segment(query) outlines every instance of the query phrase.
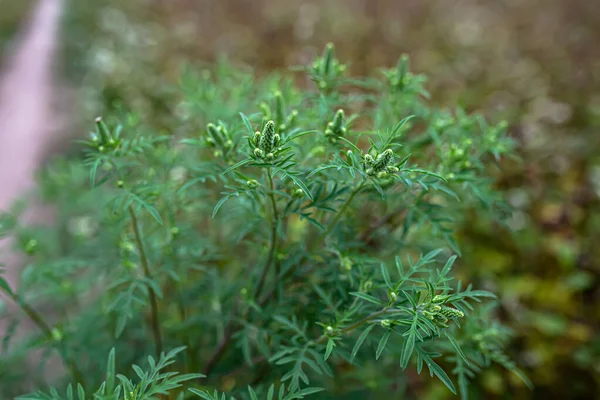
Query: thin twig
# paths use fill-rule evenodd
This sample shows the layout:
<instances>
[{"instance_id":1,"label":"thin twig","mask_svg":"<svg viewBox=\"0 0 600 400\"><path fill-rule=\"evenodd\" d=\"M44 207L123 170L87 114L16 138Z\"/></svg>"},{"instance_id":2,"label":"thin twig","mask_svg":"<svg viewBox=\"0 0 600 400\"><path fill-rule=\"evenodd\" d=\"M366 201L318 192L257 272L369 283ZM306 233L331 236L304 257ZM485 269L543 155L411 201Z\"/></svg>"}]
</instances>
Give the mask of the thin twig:
<instances>
[{"instance_id":1,"label":"thin twig","mask_svg":"<svg viewBox=\"0 0 600 400\"><path fill-rule=\"evenodd\" d=\"M151 309L151 322L155 344L156 357L160 358L163 348L158 309L157 295L152 287L148 286ZM138 222L135 211L130 204L128 208L131 219L135 237L136 244L140 255L140 259L143 269L145 277L149 280L153 280L144 246Z\"/></svg>"}]
</instances>

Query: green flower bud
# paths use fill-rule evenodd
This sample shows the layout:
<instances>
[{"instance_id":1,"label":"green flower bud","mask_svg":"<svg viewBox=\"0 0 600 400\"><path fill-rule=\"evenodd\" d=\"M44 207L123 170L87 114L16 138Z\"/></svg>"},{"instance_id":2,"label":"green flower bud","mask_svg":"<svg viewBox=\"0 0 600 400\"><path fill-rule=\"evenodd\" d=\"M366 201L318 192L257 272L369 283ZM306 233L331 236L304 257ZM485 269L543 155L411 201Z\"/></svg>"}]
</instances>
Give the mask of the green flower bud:
<instances>
[{"instance_id":1,"label":"green flower bud","mask_svg":"<svg viewBox=\"0 0 600 400\"><path fill-rule=\"evenodd\" d=\"M342 109L338 109L336 113L332 122L332 126L333 130L337 133L340 132L343 127L345 117L344 112Z\"/></svg>"},{"instance_id":2,"label":"green flower bud","mask_svg":"<svg viewBox=\"0 0 600 400\"><path fill-rule=\"evenodd\" d=\"M181 230L177 227L172 227L170 231L171 231L171 235L174 237L177 237L179 235L180 231Z\"/></svg>"},{"instance_id":3,"label":"green flower bud","mask_svg":"<svg viewBox=\"0 0 600 400\"><path fill-rule=\"evenodd\" d=\"M124 181L122 180L118 180L116 184L118 188L123 188L124 186Z\"/></svg>"},{"instance_id":4,"label":"green flower bud","mask_svg":"<svg viewBox=\"0 0 600 400\"><path fill-rule=\"evenodd\" d=\"M215 145L219 146L223 146L222 131L217 128L214 124L210 123L207 126L207 132L210 138Z\"/></svg>"},{"instance_id":5,"label":"green flower bud","mask_svg":"<svg viewBox=\"0 0 600 400\"><path fill-rule=\"evenodd\" d=\"M252 189L257 188L259 186L259 182L257 180L253 179L249 180L246 183L247 186Z\"/></svg>"},{"instance_id":6,"label":"green flower bud","mask_svg":"<svg viewBox=\"0 0 600 400\"><path fill-rule=\"evenodd\" d=\"M30 239L26 244L24 248L26 254L31 255L35 254L35 253L37 249L37 240L33 239Z\"/></svg>"},{"instance_id":7,"label":"green flower bud","mask_svg":"<svg viewBox=\"0 0 600 400\"><path fill-rule=\"evenodd\" d=\"M461 311L454 308L449 307L445 306L441 306L440 314L447 318L460 318L464 317L464 313Z\"/></svg>"},{"instance_id":8,"label":"green flower bud","mask_svg":"<svg viewBox=\"0 0 600 400\"><path fill-rule=\"evenodd\" d=\"M63 333L57 328L53 328L51 331L52 339L57 342L58 342L62 341L63 337Z\"/></svg>"},{"instance_id":9,"label":"green flower bud","mask_svg":"<svg viewBox=\"0 0 600 400\"><path fill-rule=\"evenodd\" d=\"M382 153L380 153L377 157L373 166L375 171L377 172L381 171L385 169L392 163L393 163L394 158L393 157L393 152L391 149L387 149Z\"/></svg>"},{"instance_id":10,"label":"green flower bud","mask_svg":"<svg viewBox=\"0 0 600 400\"><path fill-rule=\"evenodd\" d=\"M276 146L275 141L275 125L274 121L270 120L265 124L262 132L259 143L259 147L266 153L272 153L272 152Z\"/></svg>"},{"instance_id":11,"label":"green flower bud","mask_svg":"<svg viewBox=\"0 0 600 400\"><path fill-rule=\"evenodd\" d=\"M264 153L263 152L260 148L255 148L253 151L254 156L261 158L262 157Z\"/></svg>"},{"instance_id":12,"label":"green flower bud","mask_svg":"<svg viewBox=\"0 0 600 400\"><path fill-rule=\"evenodd\" d=\"M332 326L327 326L325 330L327 335L329 336L333 334L334 332L334 330Z\"/></svg>"},{"instance_id":13,"label":"green flower bud","mask_svg":"<svg viewBox=\"0 0 600 400\"><path fill-rule=\"evenodd\" d=\"M325 48L322 58L322 65L321 73L326 76L329 75L332 70L333 65L334 61L334 46L332 43L328 43Z\"/></svg>"},{"instance_id":14,"label":"green flower bud","mask_svg":"<svg viewBox=\"0 0 600 400\"><path fill-rule=\"evenodd\" d=\"M223 152L220 150L216 150L213 154L213 155L215 158L219 158L223 156Z\"/></svg>"},{"instance_id":15,"label":"green flower bud","mask_svg":"<svg viewBox=\"0 0 600 400\"><path fill-rule=\"evenodd\" d=\"M261 136L262 136L260 132L256 131L252 139L253 144L256 146L258 146L260 141Z\"/></svg>"},{"instance_id":16,"label":"green flower bud","mask_svg":"<svg viewBox=\"0 0 600 400\"><path fill-rule=\"evenodd\" d=\"M397 294L393 291L389 293L390 301L395 302L397 299Z\"/></svg>"},{"instance_id":17,"label":"green flower bud","mask_svg":"<svg viewBox=\"0 0 600 400\"><path fill-rule=\"evenodd\" d=\"M294 198L301 198L305 196L305 194L303 190L299 188L298 188L294 190L293 195Z\"/></svg>"},{"instance_id":18,"label":"green flower bud","mask_svg":"<svg viewBox=\"0 0 600 400\"><path fill-rule=\"evenodd\" d=\"M390 328L391 326L391 321L389 319L385 319L380 322L380 323L383 328Z\"/></svg>"},{"instance_id":19,"label":"green flower bud","mask_svg":"<svg viewBox=\"0 0 600 400\"><path fill-rule=\"evenodd\" d=\"M102 118L103 117L97 117L95 121L96 121L96 123L100 139L100 143L104 145L108 143L111 138L111 135L109 130L107 126L104 122Z\"/></svg>"},{"instance_id":20,"label":"green flower bud","mask_svg":"<svg viewBox=\"0 0 600 400\"><path fill-rule=\"evenodd\" d=\"M384 179L389 176L388 172L384 171L381 171L377 173L377 178L380 179Z\"/></svg>"}]
</instances>

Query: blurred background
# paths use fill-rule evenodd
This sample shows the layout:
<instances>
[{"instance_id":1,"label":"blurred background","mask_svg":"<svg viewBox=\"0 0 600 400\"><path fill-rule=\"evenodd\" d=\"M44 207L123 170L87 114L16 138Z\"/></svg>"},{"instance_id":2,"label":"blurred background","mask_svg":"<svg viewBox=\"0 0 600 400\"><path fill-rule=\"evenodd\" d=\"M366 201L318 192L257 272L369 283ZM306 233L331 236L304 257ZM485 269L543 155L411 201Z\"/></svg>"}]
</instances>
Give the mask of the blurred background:
<instances>
[{"instance_id":1,"label":"blurred background","mask_svg":"<svg viewBox=\"0 0 600 400\"><path fill-rule=\"evenodd\" d=\"M518 142L521 162L506 162L498 182L514 209L509 231L473 212L458 239L463 252L461 278L482 284L500 295L504 321L518 333L510 353L535 383L535 392L522 392L523 398L593 398L600 388L600 238L600 0L295 0L0 0L0 49L1 53L0 149L17 142L25 149L37 146L40 152L23 152L10 163L34 163L41 168L48 154L69 151L69 139L86 132L90 121L117 101L135 110L158 129L167 129L166 118L176 112L177 82L183 64L203 66L224 57L234 62L252 65L260 73L308 62L330 41L336 44L341 60L349 62L353 74L370 73L376 68L395 64L401 52L411 54L413 71L427 74L434 103L460 104L469 110L482 110L490 120L507 119ZM506 376L492 369L477 382L481 398L504 398ZM22 51L29 52L28 62L53 72L41 75L47 82L32 87L14 69L23 71L17 55ZM0 192L4 198L17 189L8 184L19 166L0 162ZM423 398L442 398L448 395L439 385L423 384L419 389ZM47 39L48 52L28 45L28 37L38 34ZM29 120L22 135L12 133L20 115ZM44 114L30 113L37 102L49 111ZM14 107L21 97L30 98L19 113ZM44 115L41 121L32 121L32 115ZM61 10L60 18L51 17L56 10ZM61 28L54 35L52 25Z\"/></svg>"}]
</instances>

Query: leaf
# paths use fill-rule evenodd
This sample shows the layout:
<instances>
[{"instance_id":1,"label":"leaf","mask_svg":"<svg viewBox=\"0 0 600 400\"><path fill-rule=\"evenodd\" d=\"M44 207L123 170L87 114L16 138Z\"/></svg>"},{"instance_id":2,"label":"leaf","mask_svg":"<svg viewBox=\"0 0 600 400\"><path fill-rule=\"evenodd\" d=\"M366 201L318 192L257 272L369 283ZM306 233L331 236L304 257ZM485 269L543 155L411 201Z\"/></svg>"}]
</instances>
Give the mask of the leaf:
<instances>
[{"instance_id":1,"label":"leaf","mask_svg":"<svg viewBox=\"0 0 600 400\"><path fill-rule=\"evenodd\" d=\"M438 378L445 385L452 391L452 393L456 394L456 389L453 383L446 373L430 356L423 357L429 369L431 377L435 374Z\"/></svg>"},{"instance_id":2,"label":"leaf","mask_svg":"<svg viewBox=\"0 0 600 400\"><path fill-rule=\"evenodd\" d=\"M6 279L0 276L0 289L4 291L6 293L12 298L16 297L10 286L6 280Z\"/></svg>"},{"instance_id":3,"label":"leaf","mask_svg":"<svg viewBox=\"0 0 600 400\"><path fill-rule=\"evenodd\" d=\"M393 287L389 273L388 269L387 268L384 263L381 263L381 272L384 280L386 284L389 289L393 289Z\"/></svg>"},{"instance_id":4,"label":"leaf","mask_svg":"<svg viewBox=\"0 0 600 400\"><path fill-rule=\"evenodd\" d=\"M442 270L441 275L442 276L446 276L450 271L457 257L456 254L448 259L445 265Z\"/></svg>"},{"instance_id":5,"label":"leaf","mask_svg":"<svg viewBox=\"0 0 600 400\"><path fill-rule=\"evenodd\" d=\"M429 171L417 168L407 168L400 170L403 172L412 172L434 177L439 179L445 182L447 182L446 178L438 174L431 171Z\"/></svg>"},{"instance_id":6,"label":"leaf","mask_svg":"<svg viewBox=\"0 0 600 400\"><path fill-rule=\"evenodd\" d=\"M254 130L253 132L252 126L246 115L240 112L241 113L239 113L246 128L251 135L254 135Z\"/></svg>"},{"instance_id":7,"label":"leaf","mask_svg":"<svg viewBox=\"0 0 600 400\"><path fill-rule=\"evenodd\" d=\"M386 345L391 334L391 330L387 330L381 338L376 351L376 360L378 360Z\"/></svg>"},{"instance_id":8,"label":"leaf","mask_svg":"<svg viewBox=\"0 0 600 400\"><path fill-rule=\"evenodd\" d=\"M362 299L368 301L377 305L383 305L380 300L370 295L360 292L352 292L349 294Z\"/></svg>"},{"instance_id":9,"label":"leaf","mask_svg":"<svg viewBox=\"0 0 600 400\"><path fill-rule=\"evenodd\" d=\"M194 394L195 394L203 399L208 400L212 400L214 399L209 393L193 388L188 389Z\"/></svg>"},{"instance_id":10,"label":"leaf","mask_svg":"<svg viewBox=\"0 0 600 400\"><path fill-rule=\"evenodd\" d=\"M354 362L353 361L360 348L370 332L375 326L376 325L369 325L361 334L358 338L353 348L351 355L350 362Z\"/></svg>"},{"instance_id":11,"label":"leaf","mask_svg":"<svg viewBox=\"0 0 600 400\"><path fill-rule=\"evenodd\" d=\"M448 339L456 351L457 355L459 355L462 360L469 366L470 366L470 362L469 361L462 350L460 346L454 337L454 336L449 333L450 332L444 331L445 335Z\"/></svg>"},{"instance_id":12,"label":"leaf","mask_svg":"<svg viewBox=\"0 0 600 400\"><path fill-rule=\"evenodd\" d=\"M415 342L415 336L417 336L413 334L409 334L407 338L403 347L400 362L400 364L403 370L407 367L411 357L414 350Z\"/></svg>"},{"instance_id":13,"label":"leaf","mask_svg":"<svg viewBox=\"0 0 600 400\"><path fill-rule=\"evenodd\" d=\"M331 339L329 339L327 343L326 350L324 357L324 360L327 360L330 356L335 346L335 342Z\"/></svg>"},{"instance_id":14,"label":"leaf","mask_svg":"<svg viewBox=\"0 0 600 400\"><path fill-rule=\"evenodd\" d=\"M248 386L248 390L251 398L251 400L258 400L258 397L255 392L252 388L253 387Z\"/></svg>"},{"instance_id":15,"label":"leaf","mask_svg":"<svg viewBox=\"0 0 600 400\"><path fill-rule=\"evenodd\" d=\"M247 158L231 166L221 173L223 175L224 175L231 171L236 169L253 161L253 159L251 158Z\"/></svg>"},{"instance_id":16,"label":"leaf","mask_svg":"<svg viewBox=\"0 0 600 400\"><path fill-rule=\"evenodd\" d=\"M229 194L228 195L220 199L216 205L214 209L212 214L212 218L214 219L217 213L223 204L232 197L235 196L239 196L239 193L237 192Z\"/></svg>"},{"instance_id":17,"label":"leaf","mask_svg":"<svg viewBox=\"0 0 600 400\"><path fill-rule=\"evenodd\" d=\"M337 168L337 165L325 165L317 168L311 172L306 176L307 179L316 174L324 170L332 168Z\"/></svg>"},{"instance_id":18,"label":"leaf","mask_svg":"<svg viewBox=\"0 0 600 400\"><path fill-rule=\"evenodd\" d=\"M294 134L287 138L285 142L283 143L287 143L292 141L298 139L298 138L308 134L314 133L318 132L315 130L307 130L309 131L305 131Z\"/></svg>"},{"instance_id":19,"label":"leaf","mask_svg":"<svg viewBox=\"0 0 600 400\"><path fill-rule=\"evenodd\" d=\"M106 373L106 394L112 394L114 390L115 384L115 348L113 347L109 353L107 364Z\"/></svg>"},{"instance_id":20,"label":"leaf","mask_svg":"<svg viewBox=\"0 0 600 400\"><path fill-rule=\"evenodd\" d=\"M313 202L313 198L311 193L307 186L306 186L304 182L294 175L282 169L278 168L277 168L275 173L277 172L281 172L284 176L288 177L297 185L301 188L306 196Z\"/></svg>"},{"instance_id":21,"label":"leaf","mask_svg":"<svg viewBox=\"0 0 600 400\"><path fill-rule=\"evenodd\" d=\"M360 154L362 154L362 153L361 149L357 147L357 146L347 139L343 137L339 136L341 137L337 137L347 143Z\"/></svg>"}]
</instances>

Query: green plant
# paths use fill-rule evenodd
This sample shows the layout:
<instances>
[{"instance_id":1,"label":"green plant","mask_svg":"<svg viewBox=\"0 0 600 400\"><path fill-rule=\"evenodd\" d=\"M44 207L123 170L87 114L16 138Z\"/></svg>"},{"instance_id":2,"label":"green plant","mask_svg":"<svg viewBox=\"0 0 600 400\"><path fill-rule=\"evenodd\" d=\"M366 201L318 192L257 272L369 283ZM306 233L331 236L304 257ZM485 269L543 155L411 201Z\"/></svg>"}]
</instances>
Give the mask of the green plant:
<instances>
[{"instance_id":1,"label":"green plant","mask_svg":"<svg viewBox=\"0 0 600 400\"><path fill-rule=\"evenodd\" d=\"M24 399L82 399L96 387L95 399L187 398L226 399L226 392L239 399L287 399L363 393L410 394L411 375L400 373L413 365L420 375L424 367L451 391L457 393L451 374L457 377L462 397L468 396L468 383L482 369L496 362L526 379L503 351L511 333L495 322L492 308L474 305L495 295L455 281L452 271L459 250L452 235L462 209L474 204L501 218L506 210L487 173L494 160L511 153L512 143L505 135L506 125L488 126L481 116L435 108L426 102L425 77L410 72L406 56L381 78L349 79L330 44L307 72L317 87L298 88L291 78L275 74L256 81L252 73L223 64L197 74L189 70L182 77L182 97L169 132L156 132L142 124L134 113L120 111L121 117L97 120L83 160L58 160L40 179L41 193L59 209L56 228L25 229L7 216L3 225L30 258L17 291L0 279L0 287L40 327L40 334L14 344L9 334L5 336L6 360L18 360L36 347L58 352L70 372L67 381L53 383L66 388L66 397L56 390L20 397ZM135 366L139 384L120 374L146 359L147 371ZM41 314L35 309L48 301L55 313ZM1 375L3 396L16 395ZM109 353L108 372L103 370Z\"/></svg>"}]
</instances>

